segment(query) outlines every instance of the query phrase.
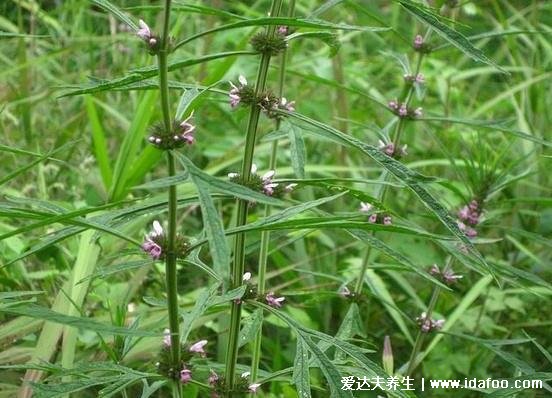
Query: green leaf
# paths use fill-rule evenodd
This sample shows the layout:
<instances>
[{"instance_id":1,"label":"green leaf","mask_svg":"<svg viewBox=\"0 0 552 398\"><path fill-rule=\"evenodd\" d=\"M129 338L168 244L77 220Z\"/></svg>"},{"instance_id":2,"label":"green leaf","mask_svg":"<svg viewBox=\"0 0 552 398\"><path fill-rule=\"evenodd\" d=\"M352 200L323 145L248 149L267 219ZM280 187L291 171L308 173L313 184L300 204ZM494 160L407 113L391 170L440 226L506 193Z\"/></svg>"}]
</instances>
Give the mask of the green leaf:
<instances>
[{"instance_id":1,"label":"green leaf","mask_svg":"<svg viewBox=\"0 0 552 398\"><path fill-rule=\"evenodd\" d=\"M344 134L334 128L295 112L291 113L287 113L281 112L316 128L309 131L313 134L327 138L334 142L359 150L373 159L399 180L405 184L419 197L422 202L463 245L468 253L480 264L487 269L488 272L493 273L492 270L474 247L472 243L459 228L454 218L450 215L448 211L422 184L428 182L428 178L411 170L398 161L386 155L376 147L364 143L349 135Z\"/></svg>"},{"instance_id":2,"label":"green leaf","mask_svg":"<svg viewBox=\"0 0 552 398\"><path fill-rule=\"evenodd\" d=\"M286 18L282 17L261 17L232 23L214 28L191 36L179 42L175 45L175 49L201 37L218 32L245 27L258 26L267 26L271 25L282 26L291 26L296 27L325 29L336 30L352 30L368 32L377 32L386 31L390 29L385 27L377 27L357 26L345 24L337 24L317 19Z\"/></svg>"},{"instance_id":3,"label":"green leaf","mask_svg":"<svg viewBox=\"0 0 552 398\"><path fill-rule=\"evenodd\" d=\"M111 186L112 178L112 172L109 159L108 150L106 139L106 135L96 109L93 99L89 96L85 96L84 99L86 109L92 132L92 137L94 152L106 191Z\"/></svg>"},{"instance_id":4,"label":"green leaf","mask_svg":"<svg viewBox=\"0 0 552 398\"><path fill-rule=\"evenodd\" d=\"M91 83L79 86L67 87L67 91L63 92L59 97L63 97L107 91L117 89L157 76L159 68L155 65L148 67L132 70L129 75L114 79L109 80L103 79L94 79ZM170 62L168 66L169 71L173 71L182 69L199 64L215 60L231 57L247 55L255 55L255 52L247 51L231 51L207 55L195 58L187 58ZM157 81L153 87L158 87ZM179 84L179 88L186 87ZM194 84L190 87L196 87Z\"/></svg>"},{"instance_id":5,"label":"green leaf","mask_svg":"<svg viewBox=\"0 0 552 398\"><path fill-rule=\"evenodd\" d=\"M258 332L261 328L263 318L263 314L262 309L255 309L248 317L244 318L241 324L242 326L240 331L238 340L240 348L254 339Z\"/></svg>"},{"instance_id":6,"label":"green leaf","mask_svg":"<svg viewBox=\"0 0 552 398\"><path fill-rule=\"evenodd\" d=\"M295 385L298 397L305 398L311 398L311 393L310 376L309 365L310 361L309 356L309 349L304 339L298 338L297 340L292 379L291 384Z\"/></svg>"},{"instance_id":7,"label":"green leaf","mask_svg":"<svg viewBox=\"0 0 552 398\"><path fill-rule=\"evenodd\" d=\"M520 131L505 127L501 124L494 121L476 120L472 120L460 118L446 117L425 117L421 120L432 122L454 123L492 130L514 135L520 138L540 144L548 147L552 147L552 142L547 141L535 136Z\"/></svg>"},{"instance_id":8,"label":"green leaf","mask_svg":"<svg viewBox=\"0 0 552 398\"><path fill-rule=\"evenodd\" d=\"M159 336L159 334L146 331L133 330L121 327L103 324L88 318L66 315L54 311L34 304L27 304L8 308L0 308L0 312L4 312L10 314L29 317L44 320L50 322L61 324L92 331L100 333L119 335L146 336Z\"/></svg>"},{"instance_id":9,"label":"green leaf","mask_svg":"<svg viewBox=\"0 0 552 398\"><path fill-rule=\"evenodd\" d=\"M216 274L222 276L223 281L229 280L230 272L230 250L226 238L222 222L222 218L216 208L213 200L210 194L209 185L192 172L191 175L192 180L196 186L198 192L202 215L204 229L209 242L209 247L213 262L213 268Z\"/></svg>"},{"instance_id":10,"label":"green leaf","mask_svg":"<svg viewBox=\"0 0 552 398\"><path fill-rule=\"evenodd\" d=\"M195 184L200 181L204 183L212 190L222 192L245 200L272 205L279 206L283 205L285 203L280 200L250 189L244 186L217 178L204 172L198 168L186 157L180 153L174 152L175 155L184 167L191 175Z\"/></svg>"},{"instance_id":11,"label":"green leaf","mask_svg":"<svg viewBox=\"0 0 552 398\"><path fill-rule=\"evenodd\" d=\"M449 27L439 20L439 17L427 8L415 3L410 0L399 0L399 3L409 12L438 33L442 37L469 57L477 61L493 66L502 72L507 73L502 68L489 58L480 50L474 47L464 35Z\"/></svg>"},{"instance_id":12,"label":"green leaf","mask_svg":"<svg viewBox=\"0 0 552 398\"><path fill-rule=\"evenodd\" d=\"M113 182L109 195L112 201L116 201L125 196L128 188L127 184L129 177L129 171L132 165L137 161L140 144L144 142L146 130L153 115L152 109L157 99L157 92L147 92L140 101L138 107L134 113L134 117L128 132L125 134L122 146L119 151L119 155L116 161L114 169Z\"/></svg>"},{"instance_id":13,"label":"green leaf","mask_svg":"<svg viewBox=\"0 0 552 398\"><path fill-rule=\"evenodd\" d=\"M123 12L113 4L107 0L90 0L93 4L103 9L112 14L116 17L121 21L128 25L132 30L136 31L138 30L138 26Z\"/></svg>"},{"instance_id":14,"label":"green leaf","mask_svg":"<svg viewBox=\"0 0 552 398\"><path fill-rule=\"evenodd\" d=\"M292 165L294 172L297 177L302 179L305 178L305 164L306 152L305 145L301 131L298 127L286 122L284 128L287 128L290 142L291 158Z\"/></svg>"}]
</instances>

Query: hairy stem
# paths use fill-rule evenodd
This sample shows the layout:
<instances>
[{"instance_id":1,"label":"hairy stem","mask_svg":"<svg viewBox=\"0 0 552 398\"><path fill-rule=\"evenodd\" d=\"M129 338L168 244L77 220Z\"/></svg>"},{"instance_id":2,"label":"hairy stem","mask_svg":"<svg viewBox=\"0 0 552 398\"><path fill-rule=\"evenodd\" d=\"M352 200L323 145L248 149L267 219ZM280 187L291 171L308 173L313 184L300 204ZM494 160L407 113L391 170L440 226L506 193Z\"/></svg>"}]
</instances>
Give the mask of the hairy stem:
<instances>
[{"instance_id":1,"label":"hairy stem","mask_svg":"<svg viewBox=\"0 0 552 398\"><path fill-rule=\"evenodd\" d=\"M238 354L238 341L241 317L241 303L233 301L231 309L228 346L226 360L226 396L231 398L235 385L235 372ZM258 124L261 108L254 103L251 107L246 133L245 147L242 164L241 175L244 181L248 181L251 176L251 168L253 160ZM245 233L236 234L234 246L234 256L230 282L231 288L237 288L241 283L245 268ZM265 90L265 88L271 55L269 53L262 54L255 86L255 95L257 96ZM247 220L248 201L239 199L237 202L237 218L236 225L237 227L245 225ZM270 12L270 16L277 16L283 0L273 0ZM270 26L266 29L269 35L274 35L277 26Z\"/></svg>"},{"instance_id":2,"label":"hairy stem","mask_svg":"<svg viewBox=\"0 0 552 398\"><path fill-rule=\"evenodd\" d=\"M181 366L180 361L180 340L178 306L177 279L177 261L175 249L176 235L177 207L177 198L176 185L169 186L168 197L168 216L167 249L165 254L166 262L166 277L167 303L169 319L169 326L172 343L170 349L171 366L175 372L179 371ZM161 48L158 53L159 79L159 85L161 101L161 106L165 131L170 131L172 127L169 99L168 74L167 60L169 51L169 29L171 6L171 0L166 0L163 15L163 26ZM176 173L176 162L173 154L167 150L168 175L173 177ZM179 397L180 395L180 385L175 385L174 390Z\"/></svg>"}]
</instances>

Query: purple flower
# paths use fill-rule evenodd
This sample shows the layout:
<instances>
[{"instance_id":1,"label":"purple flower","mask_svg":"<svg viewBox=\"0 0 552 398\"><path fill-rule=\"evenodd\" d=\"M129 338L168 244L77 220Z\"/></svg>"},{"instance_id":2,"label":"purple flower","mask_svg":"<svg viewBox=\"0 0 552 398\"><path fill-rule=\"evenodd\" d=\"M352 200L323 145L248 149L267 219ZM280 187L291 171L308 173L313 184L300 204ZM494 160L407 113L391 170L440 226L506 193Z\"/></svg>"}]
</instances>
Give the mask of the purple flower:
<instances>
[{"instance_id":1,"label":"purple flower","mask_svg":"<svg viewBox=\"0 0 552 398\"><path fill-rule=\"evenodd\" d=\"M424 40L422 36L418 34L418 35L415 36L413 43L413 47L416 49L420 49L422 48L424 44Z\"/></svg>"},{"instance_id":2,"label":"purple flower","mask_svg":"<svg viewBox=\"0 0 552 398\"><path fill-rule=\"evenodd\" d=\"M446 284L451 285L455 283L464 276L456 274L450 269L447 269L442 272L441 276L443 280Z\"/></svg>"},{"instance_id":3,"label":"purple flower","mask_svg":"<svg viewBox=\"0 0 552 398\"><path fill-rule=\"evenodd\" d=\"M359 211L365 213L369 212L373 209L373 205L365 202L361 202Z\"/></svg>"},{"instance_id":4,"label":"purple flower","mask_svg":"<svg viewBox=\"0 0 552 398\"><path fill-rule=\"evenodd\" d=\"M444 324L445 320L436 320L432 319L427 316L426 312L422 312L420 316L416 318L416 320L420 326L420 330L425 333L428 333L434 330L438 330L442 328Z\"/></svg>"},{"instance_id":5,"label":"purple flower","mask_svg":"<svg viewBox=\"0 0 552 398\"><path fill-rule=\"evenodd\" d=\"M141 19L140 19L138 24L140 29L136 32L136 35L143 40L147 42L149 42L150 38L152 38L151 30L150 29L148 25Z\"/></svg>"},{"instance_id":6,"label":"purple flower","mask_svg":"<svg viewBox=\"0 0 552 398\"><path fill-rule=\"evenodd\" d=\"M371 215L370 215L368 219L369 222L372 223L376 223L377 221L377 214L375 213Z\"/></svg>"},{"instance_id":7,"label":"purple flower","mask_svg":"<svg viewBox=\"0 0 552 398\"><path fill-rule=\"evenodd\" d=\"M159 259L162 254L162 247L157 243L163 236L163 229L160 224L157 220L153 222L153 231L146 235L144 243L142 245L142 249L147 253L155 260Z\"/></svg>"},{"instance_id":8,"label":"purple flower","mask_svg":"<svg viewBox=\"0 0 552 398\"><path fill-rule=\"evenodd\" d=\"M171 345L171 333L169 329L164 329L163 345L166 347L170 347Z\"/></svg>"},{"instance_id":9,"label":"purple flower","mask_svg":"<svg viewBox=\"0 0 552 398\"><path fill-rule=\"evenodd\" d=\"M190 369L185 368L180 371L180 380L182 384L186 384L192 380L192 373Z\"/></svg>"},{"instance_id":10,"label":"purple flower","mask_svg":"<svg viewBox=\"0 0 552 398\"><path fill-rule=\"evenodd\" d=\"M149 254L152 258L152 259L157 260L161 258L162 252L162 248L156 243L147 237L145 241L141 246L143 251Z\"/></svg>"},{"instance_id":11,"label":"purple flower","mask_svg":"<svg viewBox=\"0 0 552 398\"><path fill-rule=\"evenodd\" d=\"M397 101L396 100L392 100L388 102L388 104L389 108L396 111L398 109L399 105Z\"/></svg>"},{"instance_id":12,"label":"purple flower","mask_svg":"<svg viewBox=\"0 0 552 398\"><path fill-rule=\"evenodd\" d=\"M231 107L234 108L238 106L241 100L241 96L240 94L242 89L246 86L247 86L247 82L246 78L242 75L240 75L238 79L239 83L239 86L234 85L232 82L229 82L232 88L229 92L230 102Z\"/></svg>"},{"instance_id":13,"label":"purple flower","mask_svg":"<svg viewBox=\"0 0 552 398\"><path fill-rule=\"evenodd\" d=\"M206 340L201 340L193 344L189 347L189 352L200 354L201 357L205 357L206 353L204 350L204 346L209 342Z\"/></svg>"},{"instance_id":14,"label":"purple flower","mask_svg":"<svg viewBox=\"0 0 552 398\"><path fill-rule=\"evenodd\" d=\"M194 135L196 127L188 121L193 117L193 112L188 118L181 122L179 126L181 130L180 129L180 134L179 138L185 141L186 143L190 145L194 143L195 137ZM177 138L175 137L175 139L179 139Z\"/></svg>"},{"instance_id":15,"label":"purple flower","mask_svg":"<svg viewBox=\"0 0 552 398\"><path fill-rule=\"evenodd\" d=\"M268 196L272 196L274 192L274 188L275 188L280 184L272 182L272 178L273 178L275 174L275 170L270 170L261 177L262 185L263 192Z\"/></svg>"},{"instance_id":16,"label":"purple flower","mask_svg":"<svg viewBox=\"0 0 552 398\"><path fill-rule=\"evenodd\" d=\"M385 143L384 141L380 140L378 142L379 145L379 149L383 151L386 155L391 156L393 156L395 152L395 147L394 143L390 142L391 143Z\"/></svg>"},{"instance_id":17,"label":"purple flower","mask_svg":"<svg viewBox=\"0 0 552 398\"><path fill-rule=\"evenodd\" d=\"M278 29L278 33L283 36L286 36L288 33L288 27L286 26L279 26Z\"/></svg>"},{"instance_id":18,"label":"purple flower","mask_svg":"<svg viewBox=\"0 0 552 398\"><path fill-rule=\"evenodd\" d=\"M214 385L216 385L219 380L219 377L217 373L212 370L210 370L210 374L208 378L208 383L213 386Z\"/></svg>"},{"instance_id":19,"label":"purple flower","mask_svg":"<svg viewBox=\"0 0 552 398\"><path fill-rule=\"evenodd\" d=\"M266 296L266 300L267 304L275 308L278 308L282 307L282 303L285 299L285 297L275 297L275 296L274 292L269 292Z\"/></svg>"},{"instance_id":20,"label":"purple flower","mask_svg":"<svg viewBox=\"0 0 552 398\"><path fill-rule=\"evenodd\" d=\"M254 384L249 385L248 389L250 393L256 393L258 388L262 385L258 383L254 383Z\"/></svg>"},{"instance_id":21,"label":"purple flower","mask_svg":"<svg viewBox=\"0 0 552 398\"><path fill-rule=\"evenodd\" d=\"M344 286L340 288L338 294L343 297L346 298L350 297L352 294L352 293L347 286Z\"/></svg>"},{"instance_id":22,"label":"purple flower","mask_svg":"<svg viewBox=\"0 0 552 398\"><path fill-rule=\"evenodd\" d=\"M295 101L289 101L289 103L285 97L282 97L280 101L279 107L282 109L286 110L289 112L294 112L295 110Z\"/></svg>"},{"instance_id":23,"label":"purple flower","mask_svg":"<svg viewBox=\"0 0 552 398\"><path fill-rule=\"evenodd\" d=\"M430 269L429 272L430 274L435 275L440 275L441 273L441 272L437 264L433 264Z\"/></svg>"},{"instance_id":24,"label":"purple flower","mask_svg":"<svg viewBox=\"0 0 552 398\"><path fill-rule=\"evenodd\" d=\"M386 225L391 225L392 223L392 217L390 216L385 216L383 219L383 224Z\"/></svg>"},{"instance_id":25,"label":"purple flower","mask_svg":"<svg viewBox=\"0 0 552 398\"><path fill-rule=\"evenodd\" d=\"M401 104L399 110L398 108L398 112L399 116L404 117L408 115L408 107L407 109L406 104L402 103L404 104Z\"/></svg>"}]
</instances>

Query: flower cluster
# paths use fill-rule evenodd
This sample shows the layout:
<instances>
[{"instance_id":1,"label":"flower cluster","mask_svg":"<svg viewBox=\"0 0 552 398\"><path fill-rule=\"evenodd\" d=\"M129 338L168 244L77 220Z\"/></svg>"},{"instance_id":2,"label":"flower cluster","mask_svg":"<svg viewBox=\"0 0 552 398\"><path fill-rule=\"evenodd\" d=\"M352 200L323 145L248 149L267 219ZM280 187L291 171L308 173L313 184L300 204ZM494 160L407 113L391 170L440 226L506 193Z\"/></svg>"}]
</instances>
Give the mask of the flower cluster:
<instances>
[{"instance_id":1,"label":"flower cluster","mask_svg":"<svg viewBox=\"0 0 552 398\"><path fill-rule=\"evenodd\" d=\"M284 301L285 301L285 297L276 297L274 292L268 292L270 293L266 294L265 299L268 305L275 308L281 308Z\"/></svg>"},{"instance_id":2,"label":"flower cluster","mask_svg":"<svg viewBox=\"0 0 552 398\"><path fill-rule=\"evenodd\" d=\"M412 44L413 47L416 52L424 53L428 53L431 52L431 46L427 43L425 42L424 37L418 34L415 37Z\"/></svg>"},{"instance_id":3,"label":"flower cluster","mask_svg":"<svg viewBox=\"0 0 552 398\"><path fill-rule=\"evenodd\" d=\"M416 108L412 108L408 107L406 103L402 103L395 100L391 100L388 104L389 108L398 116L401 118L405 118L412 119L419 118L423 116L423 111L421 107Z\"/></svg>"},{"instance_id":4,"label":"flower cluster","mask_svg":"<svg viewBox=\"0 0 552 398\"><path fill-rule=\"evenodd\" d=\"M295 101L288 101L285 97L279 98L268 91L261 94L257 97L254 88L248 85L247 79L241 74L238 79L238 86L231 82L230 81L231 88L229 92L230 106L234 108L241 104L245 106L257 105L270 118L278 118L282 116L278 111L295 112Z\"/></svg>"},{"instance_id":5,"label":"flower cluster","mask_svg":"<svg viewBox=\"0 0 552 398\"><path fill-rule=\"evenodd\" d=\"M251 39L251 43L254 49L259 53L274 56L285 50L288 45L286 38L289 29L285 26L279 26L274 35L267 32L262 32L257 34Z\"/></svg>"},{"instance_id":6,"label":"flower cluster","mask_svg":"<svg viewBox=\"0 0 552 398\"><path fill-rule=\"evenodd\" d=\"M368 218L368 222L373 223L377 223L385 225L391 225L392 223L392 218L390 215L381 213L371 213ZM361 203L359 211L363 213L368 213L372 211L374 206L368 203L362 202Z\"/></svg>"},{"instance_id":7,"label":"flower cluster","mask_svg":"<svg viewBox=\"0 0 552 398\"><path fill-rule=\"evenodd\" d=\"M425 78L423 74L419 73L417 75L407 74L403 75L405 82L413 84L412 83L422 84L425 83Z\"/></svg>"},{"instance_id":8,"label":"flower cluster","mask_svg":"<svg viewBox=\"0 0 552 398\"><path fill-rule=\"evenodd\" d=\"M478 201L473 199L469 204L460 209L458 213L458 219L457 223L459 228L465 233L467 237L472 238L477 237L477 232L475 228L480 222L482 210Z\"/></svg>"},{"instance_id":9,"label":"flower cluster","mask_svg":"<svg viewBox=\"0 0 552 398\"><path fill-rule=\"evenodd\" d=\"M400 159L408 154L407 150L407 146L406 144L399 148L395 146L396 145L392 142L386 143L379 139L378 144L379 149L387 155L396 159Z\"/></svg>"},{"instance_id":10,"label":"flower cluster","mask_svg":"<svg viewBox=\"0 0 552 398\"><path fill-rule=\"evenodd\" d=\"M152 32L150 28L144 21L140 19L139 22L139 28L136 35L146 43L148 47L149 51L152 55L157 53L160 48L160 39L154 34Z\"/></svg>"},{"instance_id":11,"label":"flower cluster","mask_svg":"<svg viewBox=\"0 0 552 398\"><path fill-rule=\"evenodd\" d=\"M219 398L224 397L226 380L224 376L218 375L215 371L211 370L210 375L208 379L208 384L212 387L211 398ZM259 383L255 383L249 384L249 380L250 372L243 372L237 382L235 388L235 392L255 394L259 388L261 384Z\"/></svg>"},{"instance_id":12,"label":"flower cluster","mask_svg":"<svg viewBox=\"0 0 552 398\"><path fill-rule=\"evenodd\" d=\"M420 327L420 330L424 333L428 333L434 330L440 330L443 326L445 321L443 319L439 320L435 320L427 316L426 312L423 312L420 316L416 318L416 320Z\"/></svg>"},{"instance_id":13,"label":"flower cluster","mask_svg":"<svg viewBox=\"0 0 552 398\"><path fill-rule=\"evenodd\" d=\"M186 145L192 145L195 140L195 131L196 127L189 121L193 116L192 115L180 122L175 121L173 124L172 130L167 132L163 124L157 124L152 128L152 132L148 138L148 142L150 143L159 149L163 149L168 150L182 147Z\"/></svg>"},{"instance_id":14,"label":"flower cluster","mask_svg":"<svg viewBox=\"0 0 552 398\"><path fill-rule=\"evenodd\" d=\"M159 221L155 220L153 223L153 230L146 234L144 241L141 247L143 251L151 256L155 260L163 260L165 257L167 245L167 238ZM177 257L185 257L190 244L188 239L179 234L176 234L175 250Z\"/></svg>"},{"instance_id":15,"label":"flower cluster","mask_svg":"<svg viewBox=\"0 0 552 398\"><path fill-rule=\"evenodd\" d=\"M274 183L273 178L276 172L272 169L261 176L257 174L257 167L254 163L251 168L251 174L248 181L244 180L239 173L229 173L228 177L230 181L247 187L253 190L261 192L268 196L281 196L286 193L292 192L296 185L294 183L283 186L279 183Z\"/></svg>"},{"instance_id":16,"label":"flower cluster","mask_svg":"<svg viewBox=\"0 0 552 398\"><path fill-rule=\"evenodd\" d=\"M188 363L194 355L198 355L202 358L206 358L206 354L204 347L208 344L208 340L201 340L187 347L181 345L181 363L179 369L174 369L170 364L170 352L172 344L173 344L169 328L164 330L163 345L161 355L161 360L156 364L159 372L160 373L174 380L178 380L183 384L189 383L192 379L192 366Z\"/></svg>"},{"instance_id":17,"label":"flower cluster","mask_svg":"<svg viewBox=\"0 0 552 398\"><path fill-rule=\"evenodd\" d=\"M429 272L430 274L440 278L442 281L448 285L452 285L456 283L460 279L464 276L456 274L450 268L446 268L441 271L439 267L435 264L433 264L430 269Z\"/></svg>"}]
</instances>

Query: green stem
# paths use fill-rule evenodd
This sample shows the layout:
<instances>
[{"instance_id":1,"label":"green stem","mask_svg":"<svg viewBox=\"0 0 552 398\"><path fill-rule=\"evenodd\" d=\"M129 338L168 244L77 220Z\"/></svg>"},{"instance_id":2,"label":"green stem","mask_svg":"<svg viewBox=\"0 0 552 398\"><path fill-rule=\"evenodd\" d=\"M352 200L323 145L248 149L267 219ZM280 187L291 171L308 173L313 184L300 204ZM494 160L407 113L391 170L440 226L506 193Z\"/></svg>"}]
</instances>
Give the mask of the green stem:
<instances>
[{"instance_id":1,"label":"green stem","mask_svg":"<svg viewBox=\"0 0 552 398\"><path fill-rule=\"evenodd\" d=\"M170 356L172 369L176 372L181 371L180 348L179 317L178 304L177 279L177 255L175 251L176 242L177 206L177 196L176 185L169 186L168 197L168 218L167 247L165 255L166 263L166 277L167 303L169 319L169 326L171 338ZM164 126L166 131L170 131L172 127L171 114L169 100L168 73L167 61L169 50L169 29L171 6L171 0L165 0L164 15L161 48L158 53L159 79L159 85ZM167 151L168 175L173 177L176 173L176 161L174 155L169 151ZM181 395L180 385L177 381L172 388L178 397Z\"/></svg>"},{"instance_id":2,"label":"green stem","mask_svg":"<svg viewBox=\"0 0 552 398\"><path fill-rule=\"evenodd\" d=\"M371 251L371 246L367 247L363 258L359 275L355 285L354 293L357 295L361 293L365 276L368 268ZM405 118L399 118L396 129L395 129L393 141L395 148L398 148L401 136L404 129L405 122ZM401 93L401 97L406 104L409 105L414 91L414 85L406 83ZM419 53L414 75L415 76L419 73L424 55L423 53ZM379 192L378 199L381 203L384 201L388 186L386 183ZM389 177L389 173L385 173L383 180L385 183ZM426 35L425 40L429 37L430 30Z\"/></svg>"},{"instance_id":3,"label":"green stem","mask_svg":"<svg viewBox=\"0 0 552 398\"><path fill-rule=\"evenodd\" d=\"M420 327L418 332L412 352L410 358L406 374L407 377L411 376L412 373L418 365L416 360L419 353L423 345L427 332L423 332ZM427 310L426 315L426 319L431 319L432 314L434 309L441 289L439 286L435 286Z\"/></svg>"},{"instance_id":4,"label":"green stem","mask_svg":"<svg viewBox=\"0 0 552 398\"><path fill-rule=\"evenodd\" d=\"M410 376L417 366L418 365L417 360L418 355L423 345L424 340L427 333L423 332L420 327L415 342L408 364L406 375L407 377ZM435 286L426 313L426 319L431 319L439 295L441 290L440 286ZM442 272L444 273L451 267L454 260L452 257L449 257Z\"/></svg>"},{"instance_id":5,"label":"green stem","mask_svg":"<svg viewBox=\"0 0 552 398\"><path fill-rule=\"evenodd\" d=\"M261 233L260 250L259 255L257 292L261 298L265 292L266 275L270 237L270 231L266 230ZM256 381L261 357L262 327L262 321L253 343L251 367L251 380ZM283 51L280 61L278 92L278 97L282 99L284 92L285 77L287 57L287 51ZM269 170L273 170L276 168L277 158L278 140L274 140L271 147L271 151L269 161ZM289 18L293 17L295 6L295 0L291 0L288 13ZM264 218L270 216L270 206L266 205L264 209ZM280 130L281 118L276 118L276 130Z\"/></svg>"},{"instance_id":6,"label":"green stem","mask_svg":"<svg viewBox=\"0 0 552 398\"><path fill-rule=\"evenodd\" d=\"M241 317L241 303L237 302L233 302L231 308L228 346L226 360L226 396L230 398L235 387L236 380L235 375L238 353L238 341ZM246 181L250 180L258 125L261 109L257 104L252 104L246 132L245 147L241 172L242 179ZM245 270L245 233L236 234L234 246L234 258L230 284L231 288L236 288L241 284L243 275ZM265 88L270 60L270 54L262 54L255 86L255 96L257 96L265 90ZM237 200L237 218L236 225L237 227L245 225L247 220L247 213L249 202L245 200ZM277 16L283 0L272 0L270 16ZM270 26L266 29L269 35L273 35L277 26Z\"/></svg>"}]
</instances>

